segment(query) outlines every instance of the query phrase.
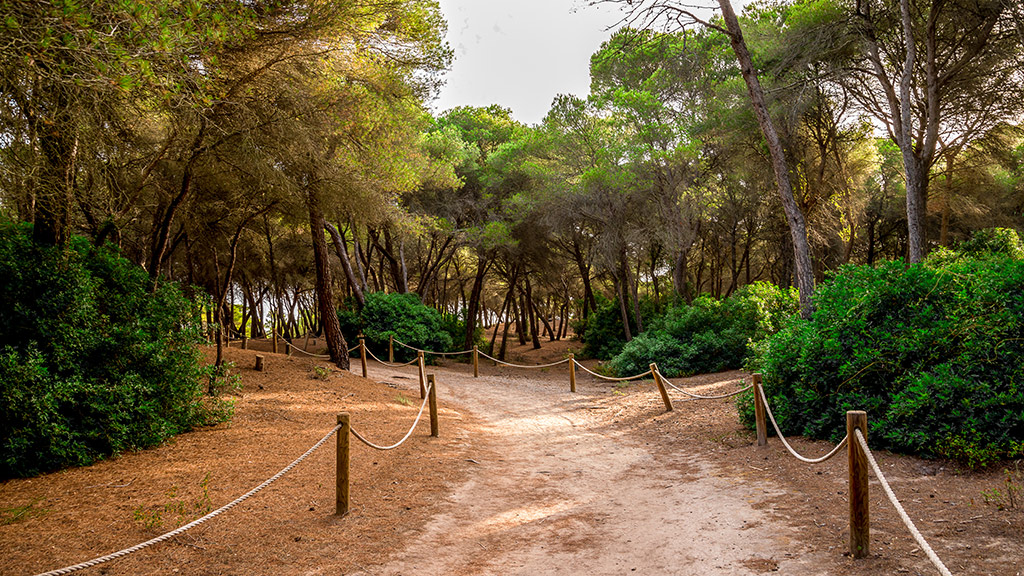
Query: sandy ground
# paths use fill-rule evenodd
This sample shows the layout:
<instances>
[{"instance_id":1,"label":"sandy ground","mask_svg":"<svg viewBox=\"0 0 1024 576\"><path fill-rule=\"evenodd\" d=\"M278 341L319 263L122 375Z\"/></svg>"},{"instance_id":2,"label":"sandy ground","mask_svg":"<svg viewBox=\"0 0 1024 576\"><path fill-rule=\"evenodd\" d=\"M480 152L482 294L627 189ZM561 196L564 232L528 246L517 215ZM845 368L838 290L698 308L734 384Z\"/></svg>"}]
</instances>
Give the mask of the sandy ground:
<instances>
[{"instance_id":1,"label":"sandy ground","mask_svg":"<svg viewBox=\"0 0 1024 576\"><path fill-rule=\"evenodd\" d=\"M569 394L567 366L531 371L482 365L480 379L464 364L427 367L438 376L441 438L430 438L424 421L403 447L382 453L352 441L352 512L343 518L333 515L333 440L276 484L222 516L182 536L82 574L369 574L765 574L936 574L872 481L872 555L856 562L844 554L847 546L845 457L812 468L787 456L776 439L758 449L750 432L740 427L732 401L689 401L674 393L676 410L667 413L651 381L618 385L579 375L577 394ZM233 423L186 434L162 447L121 456L89 467L0 483L0 575L29 575L71 564L138 543L198 517L201 509L221 506L280 470L328 431L340 410L352 413L353 427L377 442L392 443L405 434L421 404L416 371L370 364L369 380L334 371L321 380L326 364L315 358L267 354L268 372L252 371L254 351L231 350L227 354L240 368L244 384ZM984 494L1007 486L1002 468L964 475L949 464L881 453L878 458L913 519L954 574L1021 576L1024 565L1024 510L986 505ZM509 360L532 365L562 358L573 342L513 349ZM746 374L732 372L675 381L679 385L707 392L734 389ZM827 452L826 444L793 439L796 448L811 456Z\"/></svg>"}]
</instances>

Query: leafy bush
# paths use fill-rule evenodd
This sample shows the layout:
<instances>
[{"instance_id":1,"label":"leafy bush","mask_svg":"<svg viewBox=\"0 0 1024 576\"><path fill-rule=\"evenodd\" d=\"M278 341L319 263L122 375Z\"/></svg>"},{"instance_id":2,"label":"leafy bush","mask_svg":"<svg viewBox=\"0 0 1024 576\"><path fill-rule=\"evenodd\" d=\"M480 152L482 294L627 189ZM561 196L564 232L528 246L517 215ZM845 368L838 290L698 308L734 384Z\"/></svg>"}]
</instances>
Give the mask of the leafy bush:
<instances>
[{"instance_id":1,"label":"leafy bush","mask_svg":"<svg viewBox=\"0 0 1024 576\"><path fill-rule=\"evenodd\" d=\"M620 353L626 343L619 300L610 300L598 294L596 298L598 306L588 317L585 321L581 319L574 324L573 328L578 338L583 344L583 356L607 360ZM641 310L642 318L649 323L656 318L654 304L646 299L641 299ZM636 322L632 307L628 311L628 318L631 334L636 334Z\"/></svg>"},{"instance_id":2,"label":"leafy bush","mask_svg":"<svg viewBox=\"0 0 1024 576\"><path fill-rule=\"evenodd\" d=\"M949 457L974 468L998 459L1024 454L1024 294L1024 261L1003 253L977 252L974 258L946 251L922 265L907 266L901 262L884 262L877 267L847 266L817 291L814 320L797 320L767 341L755 366L763 372L766 392L784 432L837 441L845 434L845 411L856 409L868 411L871 445L931 457ZM744 408L748 419L753 410Z\"/></svg>"},{"instance_id":3,"label":"leafy bush","mask_svg":"<svg viewBox=\"0 0 1024 576\"><path fill-rule=\"evenodd\" d=\"M0 222L0 460L2 477L23 476L70 466L88 464L107 455L157 444L174 435L227 415L224 404L204 400L202 380L210 375L200 362L200 334L192 304L173 283L164 283L150 294L148 274L109 248L94 248L83 238L74 238L68 251L33 244L30 228Z\"/></svg>"},{"instance_id":4,"label":"leafy bush","mask_svg":"<svg viewBox=\"0 0 1024 576\"><path fill-rule=\"evenodd\" d=\"M650 363L657 363L662 374L671 377L740 368L748 354L749 344L759 342L779 330L782 324L797 311L797 299L794 291L781 289L768 283L756 283L741 288L727 298L719 300L706 296L699 297L690 305L673 306L661 317L652 322L650 329L628 343L610 363L611 368L619 375L637 374L647 370Z\"/></svg>"},{"instance_id":5,"label":"leafy bush","mask_svg":"<svg viewBox=\"0 0 1024 576\"><path fill-rule=\"evenodd\" d=\"M452 350L453 340L442 314L436 310L423 304L417 295L377 292L366 295L365 304L360 312L348 311L339 311L339 318L346 340L355 343L361 330L365 338L366 344L377 356L387 359L381 354L386 354L390 336L412 347L433 351L444 352ZM417 355L413 350L395 344L395 361L409 361Z\"/></svg>"}]
</instances>

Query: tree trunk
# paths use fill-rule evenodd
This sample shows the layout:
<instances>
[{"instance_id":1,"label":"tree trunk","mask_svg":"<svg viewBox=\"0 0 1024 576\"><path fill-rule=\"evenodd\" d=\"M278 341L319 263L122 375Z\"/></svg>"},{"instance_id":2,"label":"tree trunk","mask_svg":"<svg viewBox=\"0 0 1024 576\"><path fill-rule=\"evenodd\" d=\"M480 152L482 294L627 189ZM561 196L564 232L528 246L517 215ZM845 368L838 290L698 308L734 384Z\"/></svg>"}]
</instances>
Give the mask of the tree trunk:
<instances>
[{"instance_id":1,"label":"tree trunk","mask_svg":"<svg viewBox=\"0 0 1024 576\"><path fill-rule=\"evenodd\" d=\"M481 294L483 287L483 282L490 264L489 259L485 256L479 254L477 265L477 272L476 272L468 303L465 321L466 329L463 346L463 350L471 349L474 343L477 316Z\"/></svg>"},{"instance_id":2,"label":"tree trunk","mask_svg":"<svg viewBox=\"0 0 1024 576\"><path fill-rule=\"evenodd\" d=\"M340 260L350 287L358 303L360 310L365 304L365 298L362 289L353 272L345 241L335 226L330 223L325 223L325 228L331 236L335 247L336 252Z\"/></svg>"},{"instance_id":3,"label":"tree trunk","mask_svg":"<svg viewBox=\"0 0 1024 576\"><path fill-rule=\"evenodd\" d=\"M331 359L340 369L348 370L350 362L346 343L340 328L339 320L333 306L334 299L333 294L326 241L324 234L326 222L319 205L319 199L315 191L309 190L307 195L316 277L315 281L317 298L323 323L328 352Z\"/></svg>"},{"instance_id":4,"label":"tree trunk","mask_svg":"<svg viewBox=\"0 0 1024 576\"><path fill-rule=\"evenodd\" d=\"M776 179L778 191L788 223L793 244L801 313L802 318L809 318L813 315L814 307L813 300L814 280L805 220L795 200L788 174L788 168L783 148L765 102L764 95L752 63L752 58L746 46L739 23L729 0L718 0L729 32L730 42L737 57L759 124L767 142Z\"/></svg>"},{"instance_id":5,"label":"tree trunk","mask_svg":"<svg viewBox=\"0 0 1024 576\"><path fill-rule=\"evenodd\" d=\"M529 327L531 335L532 345L534 349L540 349L541 345L539 339L538 321L537 316L537 311L532 298L532 289L528 273L524 277L526 302L528 310L529 322Z\"/></svg>"}]
</instances>

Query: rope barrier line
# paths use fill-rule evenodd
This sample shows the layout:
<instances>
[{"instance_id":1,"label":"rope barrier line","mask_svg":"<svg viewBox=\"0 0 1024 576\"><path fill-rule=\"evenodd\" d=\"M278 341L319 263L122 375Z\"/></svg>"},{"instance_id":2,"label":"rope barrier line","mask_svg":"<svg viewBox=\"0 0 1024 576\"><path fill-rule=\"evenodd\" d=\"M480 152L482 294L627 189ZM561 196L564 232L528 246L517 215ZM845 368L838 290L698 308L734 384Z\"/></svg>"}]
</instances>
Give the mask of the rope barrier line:
<instances>
[{"instance_id":1,"label":"rope barrier line","mask_svg":"<svg viewBox=\"0 0 1024 576\"><path fill-rule=\"evenodd\" d=\"M803 462L810 464L816 464L824 462L832 458L846 445L849 440L848 435L829 453L819 458L813 459L804 457L795 451L786 440L779 427L772 413L768 402L762 387L758 386L757 391L761 396L767 414L778 436L782 443L792 456Z\"/></svg>"},{"instance_id":2,"label":"rope barrier line","mask_svg":"<svg viewBox=\"0 0 1024 576\"><path fill-rule=\"evenodd\" d=\"M330 358L330 355L323 355L311 353L295 346L282 336L279 335L279 337L284 343L286 345L299 352L311 357L322 358Z\"/></svg>"},{"instance_id":3,"label":"rope barrier line","mask_svg":"<svg viewBox=\"0 0 1024 576\"><path fill-rule=\"evenodd\" d=\"M546 364L536 365L522 365L510 363L500 360L489 355L482 351L478 351L479 355L502 365L518 368L534 369L547 368L563 364L568 362L572 359L568 358L559 361Z\"/></svg>"},{"instance_id":4,"label":"rope barrier line","mask_svg":"<svg viewBox=\"0 0 1024 576\"><path fill-rule=\"evenodd\" d=\"M453 356L467 354L474 352L472 349L467 350L463 351L451 352L438 352L430 351L414 347L409 345L402 342L397 339L393 339L394 343L396 343L409 349L427 354L442 356Z\"/></svg>"},{"instance_id":5,"label":"rope barrier line","mask_svg":"<svg viewBox=\"0 0 1024 576\"><path fill-rule=\"evenodd\" d=\"M609 381L627 381L639 379L653 374L652 370L634 376L619 378L605 376L594 372L585 367L584 365L573 359L573 362L580 368L586 372L597 378Z\"/></svg>"},{"instance_id":6,"label":"rope barrier line","mask_svg":"<svg viewBox=\"0 0 1024 576\"><path fill-rule=\"evenodd\" d=\"M392 363L384 361L379 358L367 347L367 351L368 355L381 364L388 367L401 367L408 366L418 361L418 359L414 359L406 363Z\"/></svg>"},{"instance_id":7,"label":"rope barrier line","mask_svg":"<svg viewBox=\"0 0 1024 576\"><path fill-rule=\"evenodd\" d=\"M676 386L669 380L662 375L659 370L658 374L661 378L668 386L681 393L694 399L709 400L729 398L740 394L749 390L753 387L753 384L747 386L739 390L732 392L720 395L706 396L694 394L682 388Z\"/></svg>"},{"instance_id":8,"label":"rope barrier line","mask_svg":"<svg viewBox=\"0 0 1024 576\"><path fill-rule=\"evenodd\" d=\"M855 429L854 433L856 440L867 457L868 461L884 491L900 517L921 549L925 552L928 557L941 574L945 576L952 576L950 572L939 558L912 521L896 497L883 474L873 454L869 448L861 430Z\"/></svg>"},{"instance_id":9,"label":"rope barrier line","mask_svg":"<svg viewBox=\"0 0 1024 576\"><path fill-rule=\"evenodd\" d=\"M375 449L383 451L391 450L400 446L410 437L418 424L429 399L429 391L434 387L428 384L428 393L424 398L416 418L410 429L401 440L394 444L389 446L380 446L371 442L357 432L354 428L350 428L352 435L368 446Z\"/></svg>"},{"instance_id":10,"label":"rope barrier line","mask_svg":"<svg viewBox=\"0 0 1024 576\"><path fill-rule=\"evenodd\" d=\"M108 555L103 556L75 565L39 574L36 576L61 576L94 566L128 555L176 536L217 516L227 511L256 494L283 476L304 460L322 445L342 427L338 424L326 435L301 456L272 477L226 505L192 522L150 540Z\"/></svg>"}]
</instances>

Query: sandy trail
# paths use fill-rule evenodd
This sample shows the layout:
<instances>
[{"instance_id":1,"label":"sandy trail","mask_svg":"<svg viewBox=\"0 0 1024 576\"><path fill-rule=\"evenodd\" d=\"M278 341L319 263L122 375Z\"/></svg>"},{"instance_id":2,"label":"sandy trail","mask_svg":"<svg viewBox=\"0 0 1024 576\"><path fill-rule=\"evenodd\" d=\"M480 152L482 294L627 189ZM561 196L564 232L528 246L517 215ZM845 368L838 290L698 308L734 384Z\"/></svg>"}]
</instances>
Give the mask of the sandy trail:
<instances>
[{"instance_id":1,"label":"sandy trail","mask_svg":"<svg viewBox=\"0 0 1024 576\"><path fill-rule=\"evenodd\" d=\"M785 574L821 574L814 569L815 554L795 540L793 531L773 519L771 509L756 510L750 505L779 490L752 478L730 478L717 475L712 466L682 449L668 454L648 439L634 437L617 425L613 388L581 376L578 394L570 395L562 366L544 372L487 368L488 375L476 379L463 367L429 369L438 375L438 394L448 406L471 412L485 423L479 437L469 438L475 467L468 481L455 489L443 513L434 518L381 568L372 572L391 575L456 574L630 574L748 575L777 570ZM416 382L415 370L407 368L391 369L377 365L370 368L370 377L379 381ZM656 393L652 395L652 418L663 411Z\"/></svg>"}]
</instances>

